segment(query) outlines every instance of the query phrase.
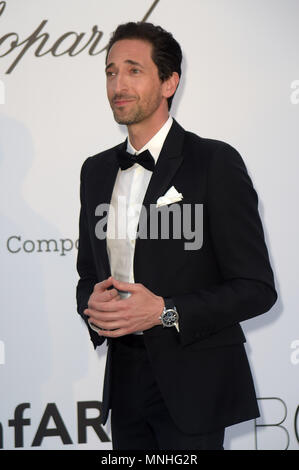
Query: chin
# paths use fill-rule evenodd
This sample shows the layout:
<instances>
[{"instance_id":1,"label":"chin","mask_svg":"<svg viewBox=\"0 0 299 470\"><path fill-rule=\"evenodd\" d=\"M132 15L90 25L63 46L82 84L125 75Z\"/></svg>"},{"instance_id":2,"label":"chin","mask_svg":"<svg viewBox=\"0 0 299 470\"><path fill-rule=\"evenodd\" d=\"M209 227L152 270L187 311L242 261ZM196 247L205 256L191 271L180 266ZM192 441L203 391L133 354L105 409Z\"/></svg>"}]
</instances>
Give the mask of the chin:
<instances>
[{"instance_id":1,"label":"chin","mask_svg":"<svg viewBox=\"0 0 299 470\"><path fill-rule=\"evenodd\" d=\"M129 115L127 113L126 117L125 115L121 116L120 114L115 111L114 112L114 117L115 121L119 124L127 125L131 125L136 124L142 121L145 117L145 113L141 112L136 112L135 114Z\"/></svg>"},{"instance_id":2,"label":"chin","mask_svg":"<svg viewBox=\"0 0 299 470\"><path fill-rule=\"evenodd\" d=\"M119 124L124 125L129 125L133 123L129 120L124 118L115 117L115 121Z\"/></svg>"},{"instance_id":3,"label":"chin","mask_svg":"<svg viewBox=\"0 0 299 470\"><path fill-rule=\"evenodd\" d=\"M130 125L134 124L139 121L135 119L125 118L127 117L121 117L114 115L115 121L119 124L126 125Z\"/></svg>"}]
</instances>

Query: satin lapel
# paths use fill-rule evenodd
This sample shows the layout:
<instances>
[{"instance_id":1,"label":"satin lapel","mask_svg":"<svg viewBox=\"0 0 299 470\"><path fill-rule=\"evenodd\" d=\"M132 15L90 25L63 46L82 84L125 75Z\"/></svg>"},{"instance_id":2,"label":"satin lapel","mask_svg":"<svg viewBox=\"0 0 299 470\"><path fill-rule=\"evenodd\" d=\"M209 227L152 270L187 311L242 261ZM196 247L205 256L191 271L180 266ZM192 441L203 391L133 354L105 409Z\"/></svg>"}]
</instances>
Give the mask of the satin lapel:
<instances>
[{"instance_id":1,"label":"satin lapel","mask_svg":"<svg viewBox=\"0 0 299 470\"><path fill-rule=\"evenodd\" d=\"M156 204L157 200L160 196L164 195L171 185L171 182L175 174L183 161L183 157L182 153L185 130L174 120L173 124L169 132L161 151L154 171L150 181L144 198L143 205L147 211L147 215L149 215L149 209L151 204ZM142 233L142 218L140 218L138 227Z\"/></svg>"}]
</instances>

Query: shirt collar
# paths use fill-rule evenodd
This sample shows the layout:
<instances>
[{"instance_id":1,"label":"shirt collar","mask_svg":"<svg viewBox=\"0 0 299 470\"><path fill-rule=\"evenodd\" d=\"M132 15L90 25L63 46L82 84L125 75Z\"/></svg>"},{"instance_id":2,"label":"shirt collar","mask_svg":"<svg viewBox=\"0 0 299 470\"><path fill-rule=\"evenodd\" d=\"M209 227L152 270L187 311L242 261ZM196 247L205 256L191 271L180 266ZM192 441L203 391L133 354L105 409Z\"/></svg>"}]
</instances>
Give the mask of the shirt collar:
<instances>
[{"instance_id":1,"label":"shirt collar","mask_svg":"<svg viewBox=\"0 0 299 470\"><path fill-rule=\"evenodd\" d=\"M168 119L164 124L158 132L138 151L131 144L128 135L127 144L127 152L134 154L138 154L146 150L149 150L154 159L156 164L157 161L165 140L173 122L173 119L170 115Z\"/></svg>"}]
</instances>

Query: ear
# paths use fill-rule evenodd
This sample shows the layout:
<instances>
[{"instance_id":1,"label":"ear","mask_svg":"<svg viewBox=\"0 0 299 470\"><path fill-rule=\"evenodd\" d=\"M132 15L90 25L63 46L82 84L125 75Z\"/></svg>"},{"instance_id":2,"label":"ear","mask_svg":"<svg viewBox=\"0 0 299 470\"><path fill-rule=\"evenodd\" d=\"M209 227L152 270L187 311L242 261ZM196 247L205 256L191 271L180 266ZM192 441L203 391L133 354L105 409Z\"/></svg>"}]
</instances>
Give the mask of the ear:
<instances>
[{"instance_id":1,"label":"ear","mask_svg":"<svg viewBox=\"0 0 299 470\"><path fill-rule=\"evenodd\" d=\"M179 76L177 72L173 72L173 73L168 79L163 82L163 96L166 98L168 98L172 96L175 92L178 86L179 82Z\"/></svg>"}]
</instances>

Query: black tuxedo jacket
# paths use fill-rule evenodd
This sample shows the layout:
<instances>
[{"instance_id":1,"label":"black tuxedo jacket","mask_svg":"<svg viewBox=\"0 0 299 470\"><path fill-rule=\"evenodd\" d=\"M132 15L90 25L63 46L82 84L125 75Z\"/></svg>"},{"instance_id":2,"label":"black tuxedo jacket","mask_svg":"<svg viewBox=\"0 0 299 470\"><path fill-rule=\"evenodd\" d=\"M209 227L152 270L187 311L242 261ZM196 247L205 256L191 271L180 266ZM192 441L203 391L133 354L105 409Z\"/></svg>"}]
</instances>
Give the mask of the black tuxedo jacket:
<instances>
[{"instance_id":1,"label":"black tuxedo jacket","mask_svg":"<svg viewBox=\"0 0 299 470\"><path fill-rule=\"evenodd\" d=\"M179 312L179 332L174 328L154 327L144 332L145 343L159 387L172 417L179 428L185 432L208 432L259 416L254 387L244 347L245 338L239 323L270 310L277 297L262 226L258 211L258 198L241 157L235 149L223 142L203 138L184 130L175 120L166 139L150 181L143 203L148 210L173 185L184 197L178 204L189 204L193 210L196 204L202 204L203 218L201 226L204 241L197 250L185 250L190 240L182 228L182 238L167 239L146 237L146 220L140 221L139 228L140 237L136 241L134 259L134 282L141 283L157 295L172 298ZM116 152L124 143L85 160L81 173L81 205L79 247L77 265L80 278L77 287L78 311L86 322L95 348L106 340L90 329L83 312L95 284L111 275L105 239L97 239L95 227L100 218L94 214L98 204L110 202L118 167ZM109 407L112 339L109 338L103 397L102 424L106 423Z\"/></svg>"}]
</instances>

